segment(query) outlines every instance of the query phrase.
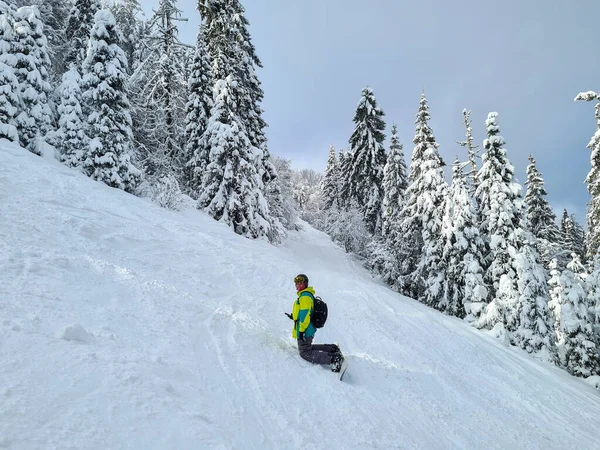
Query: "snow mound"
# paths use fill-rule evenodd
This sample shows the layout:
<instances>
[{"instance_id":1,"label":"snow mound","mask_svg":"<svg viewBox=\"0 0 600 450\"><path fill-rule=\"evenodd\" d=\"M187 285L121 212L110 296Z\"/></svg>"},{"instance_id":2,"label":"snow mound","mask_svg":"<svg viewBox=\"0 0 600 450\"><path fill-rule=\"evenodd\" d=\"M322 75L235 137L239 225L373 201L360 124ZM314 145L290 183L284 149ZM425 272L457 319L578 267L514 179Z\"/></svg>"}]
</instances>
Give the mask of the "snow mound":
<instances>
[{"instance_id":1,"label":"snow mound","mask_svg":"<svg viewBox=\"0 0 600 450\"><path fill-rule=\"evenodd\" d=\"M60 338L69 341L74 341L84 343L90 343L94 341L94 335L86 330L83 326L78 323L73 324L68 326L63 329L60 334Z\"/></svg>"}]
</instances>

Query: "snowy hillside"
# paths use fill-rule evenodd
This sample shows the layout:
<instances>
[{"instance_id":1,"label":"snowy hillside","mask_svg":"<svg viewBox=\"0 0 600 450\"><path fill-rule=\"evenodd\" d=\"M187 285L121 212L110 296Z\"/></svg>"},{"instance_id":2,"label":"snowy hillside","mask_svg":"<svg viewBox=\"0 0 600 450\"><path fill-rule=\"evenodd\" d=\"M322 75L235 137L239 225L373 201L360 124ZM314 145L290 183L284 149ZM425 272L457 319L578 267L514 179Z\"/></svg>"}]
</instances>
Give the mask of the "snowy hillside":
<instances>
[{"instance_id":1,"label":"snowy hillside","mask_svg":"<svg viewBox=\"0 0 600 450\"><path fill-rule=\"evenodd\" d=\"M409 448L598 449L600 406L598 391L560 369L539 362L413 300L403 298L376 282L323 234L306 225L279 247L245 239L193 208L177 213L94 181L51 160L41 158L5 141L0 141L0 448L19 449ZM300 271L308 274L317 292L329 303L330 317L327 326L316 334L316 342L338 341L351 366L343 383L322 367L311 365L299 358L286 316L295 297L293 278Z\"/></svg>"}]
</instances>

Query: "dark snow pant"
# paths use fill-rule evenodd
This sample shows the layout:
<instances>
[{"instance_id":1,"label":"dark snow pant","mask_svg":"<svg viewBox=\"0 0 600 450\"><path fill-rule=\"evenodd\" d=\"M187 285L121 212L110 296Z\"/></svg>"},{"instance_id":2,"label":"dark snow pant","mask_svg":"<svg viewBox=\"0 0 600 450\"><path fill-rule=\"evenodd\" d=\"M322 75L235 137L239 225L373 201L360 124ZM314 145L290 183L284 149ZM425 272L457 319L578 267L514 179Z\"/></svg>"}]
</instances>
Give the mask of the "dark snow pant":
<instances>
[{"instance_id":1,"label":"dark snow pant","mask_svg":"<svg viewBox=\"0 0 600 450\"><path fill-rule=\"evenodd\" d=\"M336 346L332 344L318 344L312 345L314 337L308 337L303 341L298 339L298 347L300 356L304 359L312 363L319 364L331 364L334 355L338 350Z\"/></svg>"}]
</instances>

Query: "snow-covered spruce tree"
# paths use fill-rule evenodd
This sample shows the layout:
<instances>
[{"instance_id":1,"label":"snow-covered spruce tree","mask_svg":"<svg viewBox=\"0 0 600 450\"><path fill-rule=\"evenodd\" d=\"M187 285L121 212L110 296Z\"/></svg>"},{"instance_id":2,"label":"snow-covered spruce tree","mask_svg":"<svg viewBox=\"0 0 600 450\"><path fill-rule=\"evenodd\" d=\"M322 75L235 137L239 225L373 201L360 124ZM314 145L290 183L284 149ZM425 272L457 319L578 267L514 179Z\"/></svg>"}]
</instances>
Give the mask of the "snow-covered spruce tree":
<instances>
[{"instance_id":1,"label":"snow-covered spruce tree","mask_svg":"<svg viewBox=\"0 0 600 450\"><path fill-rule=\"evenodd\" d=\"M187 47L179 41L176 22L181 20L181 12L176 6L176 0L160 0L150 23L151 34L145 43L149 55L138 66L129 80L129 90L133 106L132 117L134 125L134 137L143 169L153 181L171 172L183 181L183 168L187 162L184 151L185 141L184 127L188 89L185 73Z\"/></svg>"},{"instance_id":2,"label":"snow-covered spruce tree","mask_svg":"<svg viewBox=\"0 0 600 450\"><path fill-rule=\"evenodd\" d=\"M483 281L483 271L480 262L483 258L485 247L477 226L476 212L461 165L457 158L453 166L453 174L452 183L446 204L442 230L443 234L443 258L446 269L445 277L443 281L444 293L439 309L449 314L462 318L466 317L469 322L477 321L487 302L487 290Z\"/></svg>"},{"instance_id":3,"label":"snow-covered spruce tree","mask_svg":"<svg viewBox=\"0 0 600 450\"><path fill-rule=\"evenodd\" d=\"M213 105L212 90L213 81L210 66L210 60L205 45L205 32L202 25L198 32L194 56L192 61L191 72L188 82L188 101L186 107L187 112L185 121L186 137L185 156L186 164L184 172L184 184L186 192L193 198L197 198L201 187L204 170L208 163L209 149L206 141L202 139L207 128L211 110Z\"/></svg>"},{"instance_id":4,"label":"snow-covered spruce tree","mask_svg":"<svg viewBox=\"0 0 600 450\"><path fill-rule=\"evenodd\" d=\"M82 92L83 108L86 121L86 133L91 140L83 161L83 170L89 176L110 186L132 192L140 181L141 173L133 164L131 159L132 149L132 138L130 106L126 91L127 69L127 62L125 54L119 46L119 34L113 14L107 10L100 10L96 14L88 45L87 55L83 63Z\"/></svg>"},{"instance_id":5,"label":"snow-covered spruce tree","mask_svg":"<svg viewBox=\"0 0 600 450\"><path fill-rule=\"evenodd\" d=\"M518 308L519 296L516 273L513 260L520 247L519 235L522 231L521 225L523 208L521 197L522 188L514 179L514 168L508 160L503 139L499 134L499 128L497 122L497 113L490 112L486 121L487 137L484 141L485 152L482 157L483 164L478 174L479 184L477 195L483 220L480 227L484 238L489 244L489 253L483 262L485 273L484 280L490 292L490 301L477 326L495 330L497 336L502 337L508 343L509 334L516 330L518 321Z\"/></svg>"},{"instance_id":6,"label":"snow-covered spruce tree","mask_svg":"<svg viewBox=\"0 0 600 450\"><path fill-rule=\"evenodd\" d=\"M424 225L430 218L423 216L425 204L421 200L425 187L431 180L425 180L424 171L427 167L433 169L435 173L443 163L437 151L439 146L428 123L430 117L428 104L424 93L421 94L420 103L415 122L416 126L413 142L415 146L412 154L409 177L409 184L405 192L405 198L399 218L399 230L395 240L390 244L399 264L399 276L396 286L403 294L413 298L421 298L425 290L425 281L422 277L420 260L422 260L424 249L423 235ZM427 159L426 154L430 157L435 164L426 164ZM433 205L427 204L428 214ZM443 208L438 213L443 215ZM439 158L439 162L434 160Z\"/></svg>"},{"instance_id":7,"label":"snow-covered spruce tree","mask_svg":"<svg viewBox=\"0 0 600 450\"><path fill-rule=\"evenodd\" d=\"M321 187L321 191L323 200L323 207L327 210L331 209L333 205L338 203L339 175L339 169L335 149L332 145L329 150L328 158L324 176Z\"/></svg>"},{"instance_id":8,"label":"snow-covered spruce tree","mask_svg":"<svg viewBox=\"0 0 600 450\"><path fill-rule=\"evenodd\" d=\"M599 100L595 106L595 116L597 124L597 128L595 133L590 140L587 146L591 151L590 161L591 163L591 168L585 180L591 197L587 207L587 228L588 232L586 239L587 258L591 260L594 258L600 247L600 93L591 91L581 93L576 96L575 101L594 101Z\"/></svg>"},{"instance_id":9,"label":"snow-covered spruce tree","mask_svg":"<svg viewBox=\"0 0 600 450\"><path fill-rule=\"evenodd\" d=\"M247 22L243 17L243 9L237 0L215 0L199 3L199 9L205 21L206 33L206 46L212 61L211 70L215 83L213 93L214 104L204 137L210 150L208 164L203 175L202 191L197 205L217 220L222 220L233 228L236 233L253 238L268 236L274 219L270 216L267 203L264 197L265 184L277 176L266 149L266 139L264 143L258 133L259 109L259 98L252 74L255 55L245 28ZM251 113L248 109L248 105L253 106Z\"/></svg>"},{"instance_id":10,"label":"snow-covered spruce tree","mask_svg":"<svg viewBox=\"0 0 600 450\"><path fill-rule=\"evenodd\" d=\"M382 183L384 194L382 206L383 206L382 236L386 238L396 231L398 224L401 207L406 189L408 186L408 176L403 147L397 135L397 126L393 125L391 131L390 148L386 163L384 167L384 174Z\"/></svg>"},{"instance_id":11,"label":"snow-covered spruce tree","mask_svg":"<svg viewBox=\"0 0 600 450\"><path fill-rule=\"evenodd\" d=\"M463 109L463 118L466 129L466 137L465 141L456 141L461 147L465 147L467 150L469 164L471 169L468 174L469 186L469 194L474 197L478 186L478 180L477 176L478 170L478 159L481 159L479 152L479 146L473 143L472 129L471 124L472 122L470 116L472 111Z\"/></svg>"},{"instance_id":12,"label":"snow-covered spruce tree","mask_svg":"<svg viewBox=\"0 0 600 450\"><path fill-rule=\"evenodd\" d=\"M101 8L100 0L75 0L66 20L67 25L65 31L66 42L65 45L65 58L64 65L69 68L71 63L75 63L78 68L81 67L86 56L87 47L94 21L95 15Z\"/></svg>"},{"instance_id":13,"label":"snow-covered spruce tree","mask_svg":"<svg viewBox=\"0 0 600 450\"><path fill-rule=\"evenodd\" d=\"M577 221L574 215L568 213L566 209L564 209L562 218L560 231L561 235L561 243L564 251L566 251L566 255L561 255L566 261L567 264L570 260L571 253L574 252L582 258L584 258L586 254L585 243L585 234L583 228ZM559 263L559 267L565 267L560 265L560 260Z\"/></svg>"},{"instance_id":14,"label":"snow-covered spruce tree","mask_svg":"<svg viewBox=\"0 0 600 450\"><path fill-rule=\"evenodd\" d=\"M16 124L16 117L21 107L19 93L19 84L14 72L15 60L12 47L13 37L12 25L14 21L15 10L2 0L0 0L0 111L0 137L15 142L19 140Z\"/></svg>"},{"instance_id":15,"label":"snow-covered spruce tree","mask_svg":"<svg viewBox=\"0 0 600 450\"><path fill-rule=\"evenodd\" d=\"M525 197L526 211L526 222L528 230L536 237L536 246L541 256L545 266L548 267L550 262L557 254L560 250L559 245L561 238L560 232L556 224L556 217L550 205L545 197L547 193L544 187L544 181L541 174L537 169L535 160L531 154L529 157L530 164L527 168L527 179L525 183L527 187L527 192Z\"/></svg>"},{"instance_id":16,"label":"snow-covered spruce tree","mask_svg":"<svg viewBox=\"0 0 600 450\"><path fill-rule=\"evenodd\" d=\"M394 124L392 130L389 155L384 170L384 175L382 183L384 194L382 205L382 236L369 244L367 251L368 257L366 265L373 272L381 275L383 280L390 285L394 285L399 275L398 268L398 262L395 257L394 249L392 244L396 239L399 227L400 215L404 194L408 184L407 170L404 156L403 147L397 136L397 128Z\"/></svg>"},{"instance_id":17,"label":"snow-covered spruce tree","mask_svg":"<svg viewBox=\"0 0 600 450\"><path fill-rule=\"evenodd\" d=\"M39 11L37 7L22 7L17 10L15 17L13 48L15 73L19 86L19 93L21 101L21 109L16 118L16 124L18 131L21 145L29 149L32 153L41 154L38 144L38 140L44 140L52 128L54 121L53 113L48 102L48 97L51 91L48 71L50 67L47 40L43 32L43 25L39 17Z\"/></svg>"},{"instance_id":18,"label":"snow-covered spruce tree","mask_svg":"<svg viewBox=\"0 0 600 450\"><path fill-rule=\"evenodd\" d=\"M240 94L237 90L238 85L230 75L224 79L219 79L215 86L215 104L211 112L211 118L205 135L210 148L209 162L204 172L202 190L197 204L216 220L220 220L231 226L236 233L249 238L256 238L269 235L270 230L269 213L267 203L263 194L263 183L253 162L252 148L243 126L234 112L237 98Z\"/></svg>"},{"instance_id":19,"label":"snow-covered spruce tree","mask_svg":"<svg viewBox=\"0 0 600 450\"><path fill-rule=\"evenodd\" d=\"M580 377L586 377L598 374L600 370L600 360L597 343L589 316L588 306L584 289L571 270L565 269L561 274L557 269L556 261L551 261L550 293L551 299L549 305L554 314L554 326L557 339L558 352L561 364L570 374Z\"/></svg>"},{"instance_id":20,"label":"snow-covered spruce tree","mask_svg":"<svg viewBox=\"0 0 600 450\"><path fill-rule=\"evenodd\" d=\"M85 133L85 121L81 104L82 102L82 95L80 86L81 78L77 69L73 63L70 70L63 75L61 87L59 87L60 103L57 108L58 118L58 127L52 138L52 142L60 152L62 161L67 165L71 167L82 167L89 143L89 139Z\"/></svg>"},{"instance_id":21,"label":"snow-covered spruce tree","mask_svg":"<svg viewBox=\"0 0 600 450\"><path fill-rule=\"evenodd\" d=\"M385 123L383 119L384 113L378 106L372 89L367 87L362 90L361 98L358 104L354 117L355 128L349 140L352 157L349 176L350 197L356 200L359 207L363 212L366 228L371 234L379 234L381 230L381 209L383 197L383 170L386 163L386 155L383 143L385 139Z\"/></svg>"},{"instance_id":22,"label":"snow-covered spruce tree","mask_svg":"<svg viewBox=\"0 0 600 450\"><path fill-rule=\"evenodd\" d=\"M552 326L551 315L548 306L549 293L546 272L539 262L540 258L535 249L535 238L531 234L520 230L521 243L519 252L514 257L514 264L517 277L517 283L519 296L517 304L518 324L511 336L511 344L515 345L545 361L556 363L556 341Z\"/></svg>"}]
</instances>

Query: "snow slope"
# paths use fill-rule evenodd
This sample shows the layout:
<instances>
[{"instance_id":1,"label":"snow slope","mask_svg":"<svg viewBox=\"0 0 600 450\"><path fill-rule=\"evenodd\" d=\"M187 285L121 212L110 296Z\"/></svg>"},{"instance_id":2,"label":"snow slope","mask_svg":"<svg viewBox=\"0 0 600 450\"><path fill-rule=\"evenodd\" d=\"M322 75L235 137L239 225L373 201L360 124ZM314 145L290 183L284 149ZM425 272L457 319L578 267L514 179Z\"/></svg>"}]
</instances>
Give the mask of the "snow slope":
<instances>
[{"instance_id":1,"label":"snow slope","mask_svg":"<svg viewBox=\"0 0 600 450\"><path fill-rule=\"evenodd\" d=\"M242 238L193 208L176 213L93 181L55 161L39 158L12 144L0 142L0 449L183 449L348 448L591 449L599 447L600 393L556 367L541 363L415 301L401 297L380 284L321 233L306 225L279 247ZM327 326L317 334L317 342L339 341L350 365L344 383L328 370L301 360L290 335L291 323L284 313L290 311L295 295L293 276L304 271L331 309Z\"/></svg>"}]
</instances>

